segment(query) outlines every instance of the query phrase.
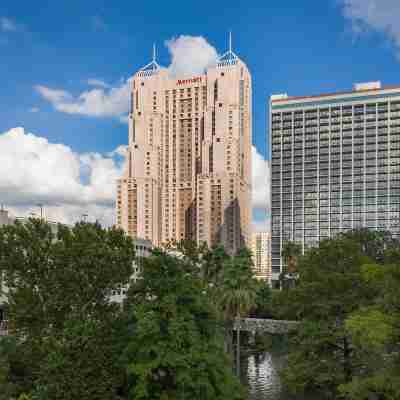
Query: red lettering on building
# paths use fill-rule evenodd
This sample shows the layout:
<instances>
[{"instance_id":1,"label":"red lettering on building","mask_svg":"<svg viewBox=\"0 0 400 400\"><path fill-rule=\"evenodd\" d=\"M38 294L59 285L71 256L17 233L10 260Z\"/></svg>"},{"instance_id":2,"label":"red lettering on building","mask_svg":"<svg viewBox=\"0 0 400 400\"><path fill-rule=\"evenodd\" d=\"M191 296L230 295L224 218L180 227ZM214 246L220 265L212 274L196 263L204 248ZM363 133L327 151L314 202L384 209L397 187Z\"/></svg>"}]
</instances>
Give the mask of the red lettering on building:
<instances>
[{"instance_id":1,"label":"red lettering on building","mask_svg":"<svg viewBox=\"0 0 400 400\"><path fill-rule=\"evenodd\" d=\"M202 79L202 77L193 77L195 78L183 79L184 80L179 79L177 82L177 85L183 85L188 84L195 83L199 82L200 83Z\"/></svg>"}]
</instances>

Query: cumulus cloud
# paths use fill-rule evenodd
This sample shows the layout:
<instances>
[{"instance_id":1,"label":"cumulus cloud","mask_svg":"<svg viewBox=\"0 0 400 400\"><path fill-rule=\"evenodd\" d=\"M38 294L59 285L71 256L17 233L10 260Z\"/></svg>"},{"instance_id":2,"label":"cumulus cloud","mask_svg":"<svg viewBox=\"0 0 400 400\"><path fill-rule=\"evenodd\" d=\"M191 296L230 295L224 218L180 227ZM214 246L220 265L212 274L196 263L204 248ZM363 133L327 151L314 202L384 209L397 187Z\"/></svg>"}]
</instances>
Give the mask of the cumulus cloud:
<instances>
[{"instance_id":1,"label":"cumulus cloud","mask_svg":"<svg viewBox=\"0 0 400 400\"><path fill-rule=\"evenodd\" d=\"M2 174L0 174L0 185L1 201L17 216L27 216L32 212L39 213L37 204L44 204L46 216L50 219L66 223L72 223L79 219L84 214L88 214L91 220L100 220L103 224L110 225L114 223L114 210L116 179L122 175L124 158L126 146L119 146L113 151L104 155L97 153L77 153L67 146L50 142L45 138L27 132L22 128L14 128L0 135L0 165L2 165ZM255 229L261 231L268 229L269 195L269 164L253 146L253 210L258 212L254 221Z\"/></svg>"},{"instance_id":2,"label":"cumulus cloud","mask_svg":"<svg viewBox=\"0 0 400 400\"><path fill-rule=\"evenodd\" d=\"M37 107L31 107L29 110L29 112L34 113L36 113L40 111L41 110Z\"/></svg>"},{"instance_id":3,"label":"cumulus cloud","mask_svg":"<svg viewBox=\"0 0 400 400\"><path fill-rule=\"evenodd\" d=\"M269 214L270 216L270 166L269 161L265 159L257 150L255 146L252 146L252 196L253 218L253 231L262 232L269 231L270 221Z\"/></svg>"},{"instance_id":4,"label":"cumulus cloud","mask_svg":"<svg viewBox=\"0 0 400 400\"><path fill-rule=\"evenodd\" d=\"M115 87L108 88L104 86L85 91L77 96L73 96L70 92L63 90L53 89L43 85L36 85L34 88L42 97L51 103L54 108L58 111L70 114L77 114L95 117L114 117L121 119L128 112L129 106L130 79ZM93 85L93 79L90 84ZM96 85L99 86L99 80Z\"/></svg>"},{"instance_id":5,"label":"cumulus cloud","mask_svg":"<svg viewBox=\"0 0 400 400\"><path fill-rule=\"evenodd\" d=\"M270 230L270 219L266 217L263 219L257 220L253 220L252 227L252 231L255 232L269 232Z\"/></svg>"},{"instance_id":6,"label":"cumulus cloud","mask_svg":"<svg viewBox=\"0 0 400 400\"><path fill-rule=\"evenodd\" d=\"M345 17L351 21L354 32L361 33L370 30L381 32L387 35L397 48L399 51L400 47L400 26L399 22L400 16L400 2L397 0L341 0L343 4L343 13Z\"/></svg>"},{"instance_id":7,"label":"cumulus cloud","mask_svg":"<svg viewBox=\"0 0 400 400\"><path fill-rule=\"evenodd\" d=\"M108 88L111 86L102 80L98 79L88 79L87 82L87 84L91 86L95 86L104 88Z\"/></svg>"},{"instance_id":8,"label":"cumulus cloud","mask_svg":"<svg viewBox=\"0 0 400 400\"><path fill-rule=\"evenodd\" d=\"M195 37L195 36L182 35L180 36L166 41L165 44L169 51L171 58L171 63L168 68L171 75L175 77L182 77L198 75L202 74L206 68L216 64L218 56L216 49L208 43L206 39L200 36Z\"/></svg>"},{"instance_id":9,"label":"cumulus cloud","mask_svg":"<svg viewBox=\"0 0 400 400\"><path fill-rule=\"evenodd\" d=\"M20 30L20 26L13 20L9 18L5 17L0 17L0 30L4 32L15 32L19 30Z\"/></svg>"},{"instance_id":10,"label":"cumulus cloud","mask_svg":"<svg viewBox=\"0 0 400 400\"><path fill-rule=\"evenodd\" d=\"M116 148L116 149L111 152L107 153L107 156L110 157L117 157L115 156L125 157L127 149L128 146L124 145L121 145Z\"/></svg>"},{"instance_id":11,"label":"cumulus cloud","mask_svg":"<svg viewBox=\"0 0 400 400\"><path fill-rule=\"evenodd\" d=\"M263 156L259 153L254 145L252 147L252 175L253 203L253 208L269 211L270 207L270 195L269 191L270 173L270 168L269 161L263 158Z\"/></svg>"},{"instance_id":12,"label":"cumulus cloud","mask_svg":"<svg viewBox=\"0 0 400 400\"><path fill-rule=\"evenodd\" d=\"M92 78L87 80L88 85L94 87L75 96L68 91L60 89L48 87L44 85L37 85L33 88L58 111L70 114L76 114L94 117L115 117L122 123L127 123L128 119L127 114L129 110L129 102L130 80L123 80L117 85L112 86L101 80ZM207 67L215 65L218 55L216 49L206 41L206 39L200 36L195 37L193 36L182 35L165 42L171 56L171 63L168 69L171 76L177 76L184 77L202 74Z\"/></svg>"},{"instance_id":13,"label":"cumulus cloud","mask_svg":"<svg viewBox=\"0 0 400 400\"><path fill-rule=\"evenodd\" d=\"M117 159L112 155L104 155L97 153L76 153L69 147L62 144L50 143L47 139L27 132L22 128L14 128L0 135L0 163L2 170L0 177L0 184L1 202L7 205L15 215L26 216L35 209L35 205L40 203L44 205L48 216L66 223L72 223L83 214L88 214L93 220L98 219L104 224L109 225L113 223L116 180L122 174L123 160ZM121 149L116 149L117 154Z\"/></svg>"}]
</instances>

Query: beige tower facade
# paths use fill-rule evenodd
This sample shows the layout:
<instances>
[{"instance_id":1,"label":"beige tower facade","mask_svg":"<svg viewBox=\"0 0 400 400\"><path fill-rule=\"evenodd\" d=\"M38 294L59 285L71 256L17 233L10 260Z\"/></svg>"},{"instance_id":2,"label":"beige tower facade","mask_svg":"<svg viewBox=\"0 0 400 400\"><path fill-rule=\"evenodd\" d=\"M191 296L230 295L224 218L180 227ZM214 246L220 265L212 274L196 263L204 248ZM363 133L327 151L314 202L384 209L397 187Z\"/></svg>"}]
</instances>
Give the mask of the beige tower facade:
<instances>
[{"instance_id":1,"label":"beige tower facade","mask_svg":"<svg viewBox=\"0 0 400 400\"><path fill-rule=\"evenodd\" d=\"M167 70L159 67L155 60L135 74L132 80L131 107L129 118L129 141L125 174L118 180L117 201L117 225L125 230L129 235L150 240L156 247L172 240L188 239L213 245L221 242L231 254L250 242L251 206L251 145L252 131L251 108L251 77L246 65L230 50L220 58L215 66L207 69L203 75L191 77L172 78Z\"/></svg>"},{"instance_id":2,"label":"beige tower facade","mask_svg":"<svg viewBox=\"0 0 400 400\"><path fill-rule=\"evenodd\" d=\"M254 267L255 276L259 279L265 280L269 282L271 281L271 236L269 232L253 232L251 240L251 249L253 257Z\"/></svg>"}]
</instances>

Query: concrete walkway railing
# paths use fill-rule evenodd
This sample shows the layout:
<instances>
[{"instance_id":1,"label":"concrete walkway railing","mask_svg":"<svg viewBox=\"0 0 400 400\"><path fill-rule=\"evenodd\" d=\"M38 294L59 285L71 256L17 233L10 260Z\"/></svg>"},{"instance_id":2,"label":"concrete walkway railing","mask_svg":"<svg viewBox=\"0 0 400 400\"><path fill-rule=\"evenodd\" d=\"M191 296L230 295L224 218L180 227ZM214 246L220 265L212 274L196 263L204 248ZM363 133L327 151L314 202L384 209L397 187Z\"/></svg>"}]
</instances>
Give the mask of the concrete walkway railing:
<instances>
[{"instance_id":1,"label":"concrete walkway railing","mask_svg":"<svg viewBox=\"0 0 400 400\"><path fill-rule=\"evenodd\" d=\"M244 331L253 332L263 332L273 334L283 334L293 330L297 329L299 322L295 321L280 320L266 319L248 318L240 319L240 330ZM238 326L239 322L236 318L234 325L234 329L236 330Z\"/></svg>"}]
</instances>

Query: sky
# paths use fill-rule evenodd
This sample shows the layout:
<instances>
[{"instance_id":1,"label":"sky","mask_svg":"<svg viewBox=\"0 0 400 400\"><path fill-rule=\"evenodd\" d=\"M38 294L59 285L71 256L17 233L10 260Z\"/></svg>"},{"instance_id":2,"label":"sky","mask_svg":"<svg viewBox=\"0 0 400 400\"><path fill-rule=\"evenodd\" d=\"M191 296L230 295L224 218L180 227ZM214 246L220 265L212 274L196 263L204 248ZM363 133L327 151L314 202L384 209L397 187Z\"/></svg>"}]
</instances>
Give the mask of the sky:
<instances>
[{"instance_id":1,"label":"sky","mask_svg":"<svg viewBox=\"0 0 400 400\"><path fill-rule=\"evenodd\" d=\"M253 93L253 221L256 230L265 230L269 220L269 194L268 101L271 94L307 95L352 89L352 83L381 80L384 85L399 84L400 40L400 0L302 0L295 2L221 0L148 2L92 0L26 1L1 1L0 10L0 202L15 215L24 216L39 212L38 204L43 204L48 219L71 223L88 213L88 219L111 225L114 220L115 180L123 172L123 146L127 144L128 78L151 60L152 46L156 42L158 63L184 75L197 74L228 47L228 32L232 30L233 50L247 64L252 75Z\"/></svg>"}]
</instances>

